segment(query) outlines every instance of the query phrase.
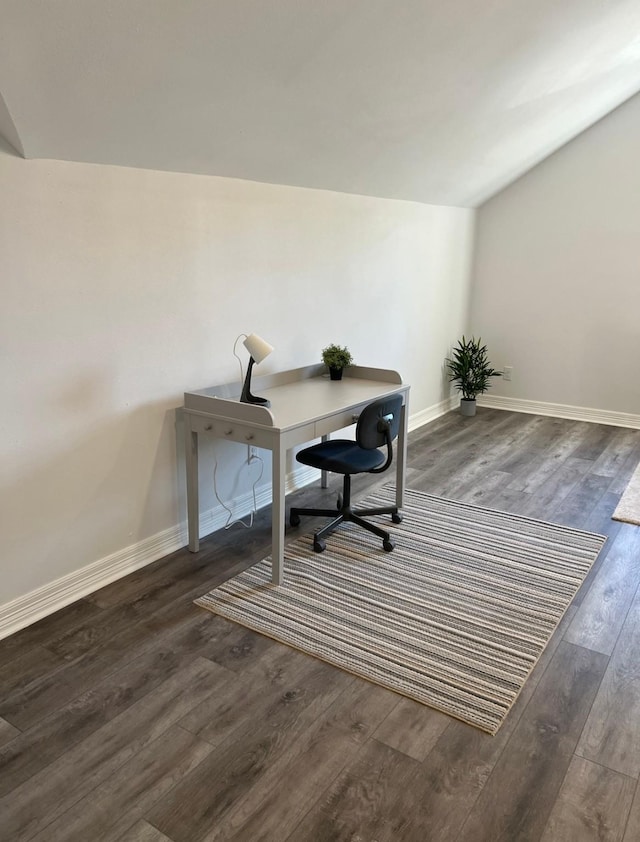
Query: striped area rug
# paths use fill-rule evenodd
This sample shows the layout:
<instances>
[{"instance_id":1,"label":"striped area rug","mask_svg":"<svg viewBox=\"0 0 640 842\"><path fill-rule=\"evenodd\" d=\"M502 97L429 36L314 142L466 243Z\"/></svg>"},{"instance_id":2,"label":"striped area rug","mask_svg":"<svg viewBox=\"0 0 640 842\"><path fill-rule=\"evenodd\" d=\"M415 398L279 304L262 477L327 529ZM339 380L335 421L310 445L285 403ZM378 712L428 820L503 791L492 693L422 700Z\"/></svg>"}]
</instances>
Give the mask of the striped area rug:
<instances>
[{"instance_id":1,"label":"striped area rug","mask_svg":"<svg viewBox=\"0 0 640 842\"><path fill-rule=\"evenodd\" d=\"M301 536L285 547L285 581L281 586L272 586L270 558L264 560L195 601L202 607L489 732L495 734L604 543L606 537L436 497L417 491L406 491L403 522L396 526L386 518L396 542L395 551L385 554L378 539L348 523L328 537L326 551L315 555L310 534ZM386 485L362 503L368 507L388 504L394 491Z\"/></svg>"}]
</instances>

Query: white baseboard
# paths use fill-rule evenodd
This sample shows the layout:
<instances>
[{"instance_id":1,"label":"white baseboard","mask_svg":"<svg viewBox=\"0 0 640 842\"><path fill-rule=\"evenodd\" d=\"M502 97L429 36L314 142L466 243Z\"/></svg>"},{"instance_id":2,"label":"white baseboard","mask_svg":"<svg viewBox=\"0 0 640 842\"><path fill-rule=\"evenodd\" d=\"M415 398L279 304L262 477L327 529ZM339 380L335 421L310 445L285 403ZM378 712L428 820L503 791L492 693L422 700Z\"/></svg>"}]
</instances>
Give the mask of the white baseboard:
<instances>
[{"instance_id":1,"label":"white baseboard","mask_svg":"<svg viewBox=\"0 0 640 842\"><path fill-rule=\"evenodd\" d=\"M456 396L452 396L420 412L410 416L408 424L408 430L410 432L438 418L457 407L460 399Z\"/></svg>"},{"instance_id":2,"label":"white baseboard","mask_svg":"<svg viewBox=\"0 0 640 842\"><path fill-rule=\"evenodd\" d=\"M185 546L188 540L186 520L172 527L96 561L80 569L0 606L0 640L119 579ZM409 418L408 429L414 430L446 413L458 404L455 397L443 401ZM200 514L200 535L204 536L224 527L227 522L228 513L221 505ZM287 493L310 484L319 478L320 472L312 468L301 466L287 476L285 489ZM253 495L250 491L233 501L234 516L238 518L247 516L253 508ZM258 510L271 503L271 485L267 484L256 490L256 501Z\"/></svg>"},{"instance_id":3,"label":"white baseboard","mask_svg":"<svg viewBox=\"0 0 640 842\"><path fill-rule=\"evenodd\" d=\"M491 395L484 395L478 398L478 405L487 407L524 413L556 417L628 428L640 429L640 415L560 404L549 403Z\"/></svg>"},{"instance_id":4,"label":"white baseboard","mask_svg":"<svg viewBox=\"0 0 640 842\"><path fill-rule=\"evenodd\" d=\"M0 640L119 579L185 546L188 541L186 520L177 525L140 541L0 606ZM200 537L224 527L227 522L228 512L221 506L200 513ZM319 471L305 466L291 473L286 480L286 493L309 484L320 477ZM235 500L233 505L234 517L245 518L253 509L253 495L250 491ZM256 501L258 510L271 502L271 485L267 484L256 491Z\"/></svg>"},{"instance_id":5,"label":"white baseboard","mask_svg":"<svg viewBox=\"0 0 640 842\"><path fill-rule=\"evenodd\" d=\"M122 577L174 551L185 544L181 537L184 527L178 525L127 547L43 586L0 607L0 640Z\"/></svg>"}]
</instances>

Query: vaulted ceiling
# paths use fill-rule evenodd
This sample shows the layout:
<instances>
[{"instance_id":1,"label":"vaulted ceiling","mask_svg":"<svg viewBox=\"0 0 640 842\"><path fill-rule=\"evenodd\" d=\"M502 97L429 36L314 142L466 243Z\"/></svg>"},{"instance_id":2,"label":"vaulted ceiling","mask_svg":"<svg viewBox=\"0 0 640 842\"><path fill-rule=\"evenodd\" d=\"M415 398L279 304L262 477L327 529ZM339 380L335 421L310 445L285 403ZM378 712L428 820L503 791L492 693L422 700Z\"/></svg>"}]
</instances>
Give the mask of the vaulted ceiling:
<instances>
[{"instance_id":1,"label":"vaulted ceiling","mask_svg":"<svg viewBox=\"0 0 640 842\"><path fill-rule=\"evenodd\" d=\"M47 158L216 175L440 204L476 206L640 90L640 0L99 0L0 0L0 134L26 158Z\"/></svg>"}]
</instances>

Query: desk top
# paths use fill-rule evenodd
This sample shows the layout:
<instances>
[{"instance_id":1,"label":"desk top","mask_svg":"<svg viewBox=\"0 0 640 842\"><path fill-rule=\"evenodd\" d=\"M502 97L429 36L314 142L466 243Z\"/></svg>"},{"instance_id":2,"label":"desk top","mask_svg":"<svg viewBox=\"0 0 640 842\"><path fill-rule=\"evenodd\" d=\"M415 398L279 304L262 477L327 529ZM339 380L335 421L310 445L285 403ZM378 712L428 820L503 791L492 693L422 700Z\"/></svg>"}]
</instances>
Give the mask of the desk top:
<instances>
[{"instance_id":1,"label":"desk top","mask_svg":"<svg viewBox=\"0 0 640 842\"><path fill-rule=\"evenodd\" d=\"M330 380L323 365L316 365L252 379L252 392L271 401L271 408L239 402L241 384L229 384L185 393L184 410L218 418L246 422L260 427L284 431L349 410L382 397L397 393L408 394L409 388L395 371L354 366L349 367L340 381Z\"/></svg>"}]
</instances>

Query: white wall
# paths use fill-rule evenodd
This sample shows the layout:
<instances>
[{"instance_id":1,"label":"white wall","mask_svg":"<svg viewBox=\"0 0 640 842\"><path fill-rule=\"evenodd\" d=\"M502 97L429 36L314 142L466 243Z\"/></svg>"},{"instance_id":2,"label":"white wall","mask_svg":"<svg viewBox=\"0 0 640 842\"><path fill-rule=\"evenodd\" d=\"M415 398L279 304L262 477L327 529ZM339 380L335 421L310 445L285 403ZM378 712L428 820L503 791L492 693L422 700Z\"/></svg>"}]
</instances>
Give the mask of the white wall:
<instances>
[{"instance_id":1,"label":"white wall","mask_svg":"<svg viewBox=\"0 0 640 842\"><path fill-rule=\"evenodd\" d=\"M511 384L496 379L489 395L594 409L640 417L640 327L640 96L635 97L478 209L471 325L488 342L491 359L497 366L512 365L515 371Z\"/></svg>"},{"instance_id":2,"label":"white wall","mask_svg":"<svg viewBox=\"0 0 640 842\"><path fill-rule=\"evenodd\" d=\"M397 368L412 385L412 414L434 407L450 393L442 375L442 359L466 323L473 211L207 177L51 161L27 161L0 150L0 276L2 288L0 319L1 446L0 553L1 606L115 554L130 555L141 542L176 527L185 517L182 453L176 441L175 409L181 405L183 391L238 379L238 365L231 348L239 333L258 332L277 348L257 371L263 373L319 362L320 349L331 341L348 344L359 364ZM251 483L241 475L242 448L221 458L236 465L221 478L223 496L248 493Z\"/></svg>"}]
</instances>

